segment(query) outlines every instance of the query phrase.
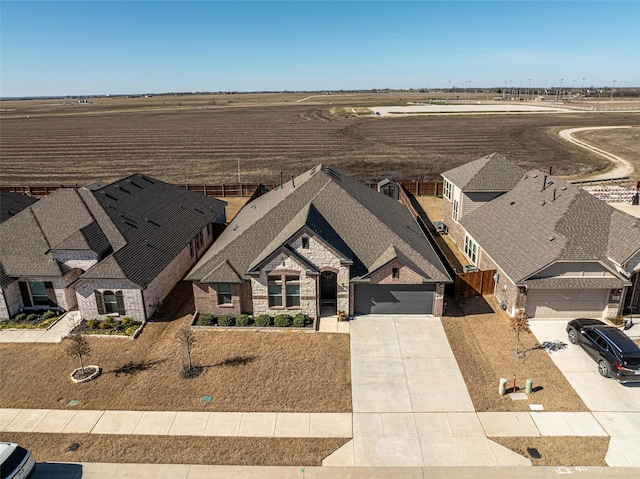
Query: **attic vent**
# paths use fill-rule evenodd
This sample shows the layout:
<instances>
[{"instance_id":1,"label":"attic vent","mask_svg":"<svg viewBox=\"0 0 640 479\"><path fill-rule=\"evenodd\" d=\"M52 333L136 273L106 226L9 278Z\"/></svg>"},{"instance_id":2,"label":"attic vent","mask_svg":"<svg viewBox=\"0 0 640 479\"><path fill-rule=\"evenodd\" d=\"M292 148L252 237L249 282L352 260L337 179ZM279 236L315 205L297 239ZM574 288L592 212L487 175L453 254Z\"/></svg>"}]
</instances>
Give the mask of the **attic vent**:
<instances>
[{"instance_id":1,"label":"attic vent","mask_svg":"<svg viewBox=\"0 0 640 479\"><path fill-rule=\"evenodd\" d=\"M316 172L316 168L315 166L311 169L310 174L311 175L312 175Z\"/></svg>"},{"instance_id":2,"label":"attic vent","mask_svg":"<svg viewBox=\"0 0 640 479\"><path fill-rule=\"evenodd\" d=\"M545 206L546 202L546 200L543 200L542 205L543 206Z\"/></svg>"},{"instance_id":3,"label":"attic vent","mask_svg":"<svg viewBox=\"0 0 640 479\"><path fill-rule=\"evenodd\" d=\"M256 208L256 205L254 204L253 203L250 207L254 209Z\"/></svg>"},{"instance_id":4,"label":"attic vent","mask_svg":"<svg viewBox=\"0 0 640 479\"><path fill-rule=\"evenodd\" d=\"M538 177L538 174L536 174L531 177L536 178Z\"/></svg>"},{"instance_id":5,"label":"attic vent","mask_svg":"<svg viewBox=\"0 0 640 479\"><path fill-rule=\"evenodd\" d=\"M567 190L569 188L566 186L564 186L560 189L563 191Z\"/></svg>"},{"instance_id":6,"label":"attic vent","mask_svg":"<svg viewBox=\"0 0 640 479\"><path fill-rule=\"evenodd\" d=\"M119 199L113 196L109 193L105 193L105 196L110 199L116 201Z\"/></svg>"},{"instance_id":7,"label":"attic vent","mask_svg":"<svg viewBox=\"0 0 640 479\"><path fill-rule=\"evenodd\" d=\"M131 183L130 184L140 189L143 189L143 187L137 183L131 180L127 180Z\"/></svg>"},{"instance_id":8,"label":"attic vent","mask_svg":"<svg viewBox=\"0 0 640 479\"><path fill-rule=\"evenodd\" d=\"M194 206L195 207L192 207L193 210L199 213L204 214L204 212Z\"/></svg>"},{"instance_id":9,"label":"attic vent","mask_svg":"<svg viewBox=\"0 0 640 479\"><path fill-rule=\"evenodd\" d=\"M119 190L129 194L131 194L130 191L119 185L115 185L115 187Z\"/></svg>"},{"instance_id":10,"label":"attic vent","mask_svg":"<svg viewBox=\"0 0 640 479\"><path fill-rule=\"evenodd\" d=\"M236 231L238 227L238 226L236 223L233 228L233 231Z\"/></svg>"},{"instance_id":11,"label":"attic vent","mask_svg":"<svg viewBox=\"0 0 640 479\"><path fill-rule=\"evenodd\" d=\"M127 220L123 219L122 222L127 225L134 228L138 228L137 225L133 224L133 223Z\"/></svg>"},{"instance_id":12,"label":"attic vent","mask_svg":"<svg viewBox=\"0 0 640 479\"><path fill-rule=\"evenodd\" d=\"M326 171L330 177L336 181L341 181L341 176L339 173L328 167L327 166Z\"/></svg>"},{"instance_id":13,"label":"attic vent","mask_svg":"<svg viewBox=\"0 0 640 479\"><path fill-rule=\"evenodd\" d=\"M511 201L510 204L511 206L515 205L516 202L515 201Z\"/></svg>"},{"instance_id":14,"label":"attic vent","mask_svg":"<svg viewBox=\"0 0 640 479\"><path fill-rule=\"evenodd\" d=\"M555 236L549 236L548 239L549 241L553 241L555 240Z\"/></svg>"},{"instance_id":15,"label":"attic vent","mask_svg":"<svg viewBox=\"0 0 640 479\"><path fill-rule=\"evenodd\" d=\"M524 179L528 179L528 174L525 174Z\"/></svg>"},{"instance_id":16,"label":"attic vent","mask_svg":"<svg viewBox=\"0 0 640 479\"><path fill-rule=\"evenodd\" d=\"M161 225L157 223L150 219L151 218L146 217L145 220L147 222L154 225L159 227Z\"/></svg>"},{"instance_id":17,"label":"attic vent","mask_svg":"<svg viewBox=\"0 0 640 479\"><path fill-rule=\"evenodd\" d=\"M151 184L154 184L154 182L147 178L143 176L140 177L140 178L145 181Z\"/></svg>"}]
</instances>

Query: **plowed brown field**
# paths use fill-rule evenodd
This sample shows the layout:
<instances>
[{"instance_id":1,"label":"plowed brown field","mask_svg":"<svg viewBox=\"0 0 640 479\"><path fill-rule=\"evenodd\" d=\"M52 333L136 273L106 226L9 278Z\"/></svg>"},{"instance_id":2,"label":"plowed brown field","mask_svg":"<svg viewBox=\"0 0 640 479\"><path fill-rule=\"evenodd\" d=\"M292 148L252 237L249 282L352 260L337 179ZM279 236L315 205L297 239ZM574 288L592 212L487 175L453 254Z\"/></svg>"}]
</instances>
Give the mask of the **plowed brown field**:
<instances>
[{"instance_id":1,"label":"plowed brown field","mask_svg":"<svg viewBox=\"0 0 640 479\"><path fill-rule=\"evenodd\" d=\"M424 116L382 118L373 116L348 118L331 114L330 106L301 104L252 107L154 110L107 113L6 117L0 121L2 139L0 146L0 184L5 185L83 184L96 180L110 180L135 172L142 172L169 182L210 183L237 182L239 161L241 182L276 183L279 170L288 178L322 162L356 178L375 180L388 177L398 180L437 179L440 172L493 152L499 152L524 167L553 168L556 175L574 175L604 167L607 162L560 140L554 132L567 128L607 125L639 125L640 116L636 113L564 113L560 114Z\"/></svg>"}]
</instances>

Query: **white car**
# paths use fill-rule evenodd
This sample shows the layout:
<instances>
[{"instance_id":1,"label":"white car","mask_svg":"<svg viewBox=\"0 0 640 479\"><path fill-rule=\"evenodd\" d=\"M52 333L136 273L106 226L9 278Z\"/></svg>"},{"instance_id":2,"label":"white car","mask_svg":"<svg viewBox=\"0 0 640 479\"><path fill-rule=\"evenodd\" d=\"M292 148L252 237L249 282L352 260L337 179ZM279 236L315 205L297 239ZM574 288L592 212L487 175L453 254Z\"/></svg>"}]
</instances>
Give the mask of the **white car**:
<instances>
[{"instance_id":1,"label":"white car","mask_svg":"<svg viewBox=\"0 0 640 479\"><path fill-rule=\"evenodd\" d=\"M34 458L30 451L21 447L14 443L0 442L0 479L25 479L31 477L35 469L36 463Z\"/></svg>"}]
</instances>

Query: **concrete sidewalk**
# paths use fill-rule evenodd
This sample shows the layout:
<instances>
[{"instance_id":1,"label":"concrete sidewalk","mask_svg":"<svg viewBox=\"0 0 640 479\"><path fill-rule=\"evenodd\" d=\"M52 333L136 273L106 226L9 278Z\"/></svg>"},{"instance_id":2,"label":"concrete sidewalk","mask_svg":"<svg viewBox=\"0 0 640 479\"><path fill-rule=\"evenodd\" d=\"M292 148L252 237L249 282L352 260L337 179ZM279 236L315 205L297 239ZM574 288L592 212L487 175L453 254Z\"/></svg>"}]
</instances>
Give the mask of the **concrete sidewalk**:
<instances>
[{"instance_id":1,"label":"concrete sidewalk","mask_svg":"<svg viewBox=\"0 0 640 479\"><path fill-rule=\"evenodd\" d=\"M73 328L75 324L81 320L81 314L77 311L69 311L62 316L53 326L46 330L22 329L4 330L0 331L0 343L59 343Z\"/></svg>"},{"instance_id":2,"label":"concrete sidewalk","mask_svg":"<svg viewBox=\"0 0 640 479\"><path fill-rule=\"evenodd\" d=\"M312 438L335 437L352 437L352 415L348 413L273 413L210 412L122 411L24 409L0 409L0 431L10 432L63 433L78 433L126 435L175 435L198 436L243 437L308 437Z\"/></svg>"},{"instance_id":3,"label":"concrete sidewalk","mask_svg":"<svg viewBox=\"0 0 640 479\"><path fill-rule=\"evenodd\" d=\"M154 479L162 478L185 479L332 479L337 477L355 479L470 479L485 478L508 479L548 479L560 476L578 474L581 479L594 479L620 477L633 478L638 477L638 470L629 468L581 467L505 467L501 468L469 467L353 468L328 468L313 466L244 466L222 465L124 464L89 463L38 463L36 471L32 479L119 479L123 478Z\"/></svg>"}]
</instances>

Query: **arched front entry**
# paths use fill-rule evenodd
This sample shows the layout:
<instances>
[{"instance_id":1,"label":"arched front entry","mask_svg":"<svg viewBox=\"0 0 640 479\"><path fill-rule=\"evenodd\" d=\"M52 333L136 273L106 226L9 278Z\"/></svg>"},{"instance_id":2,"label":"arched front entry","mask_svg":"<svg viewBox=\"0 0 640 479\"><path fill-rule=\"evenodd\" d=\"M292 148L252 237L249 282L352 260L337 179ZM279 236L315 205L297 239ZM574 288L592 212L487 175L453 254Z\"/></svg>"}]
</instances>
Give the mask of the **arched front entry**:
<instances>
[{"instance_id":1,"label":"arched front entry","mask_svg":"<svg viewBox=\"0 0 640 479\"><path fill-rule=\"evenodd\" d=\"M331 316L337 314L337 275L334 271L322 271L320 277L320 316Z\"/></svg>"}]
</instances>

